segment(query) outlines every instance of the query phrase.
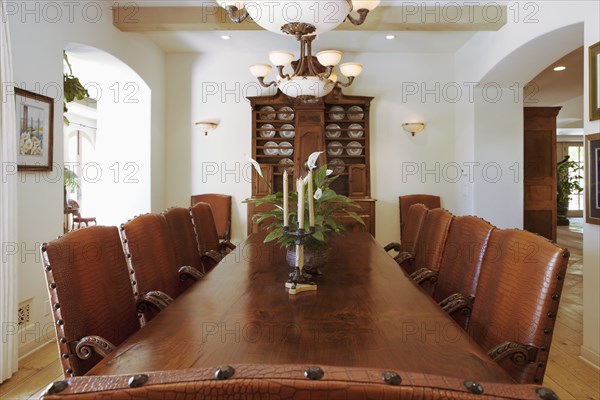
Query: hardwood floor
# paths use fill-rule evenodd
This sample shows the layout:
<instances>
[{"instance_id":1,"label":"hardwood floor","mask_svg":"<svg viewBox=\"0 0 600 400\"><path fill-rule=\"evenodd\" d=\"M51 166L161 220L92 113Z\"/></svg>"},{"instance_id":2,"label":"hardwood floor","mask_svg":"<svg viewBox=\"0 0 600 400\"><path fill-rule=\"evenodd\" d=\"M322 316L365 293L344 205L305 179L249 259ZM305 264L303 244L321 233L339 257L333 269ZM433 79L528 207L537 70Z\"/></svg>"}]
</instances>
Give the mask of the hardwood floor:
<instances>
[{"instance_id":1,"label":"hardwood floor","mask_svg":"<svg viewBox=\"0 0 600 400\"><path fill-rule=\"evenodd\" d=\"M578 358L582 340L582 232L580 222L576 220L570 227L559 227L558 241L560 245L569 249L571 253L570 261L556 324L554 337L545 378L544 385L554 389L561 399L592 400L600 400L600 372ZM49 343L33 354L26 357L21 361L19 371L10 379L0 386L0 398L4 400L17 399L37 398L39 393L50 383L62 377L60 363L55 343Z\"/></svg>"}]
</instances>

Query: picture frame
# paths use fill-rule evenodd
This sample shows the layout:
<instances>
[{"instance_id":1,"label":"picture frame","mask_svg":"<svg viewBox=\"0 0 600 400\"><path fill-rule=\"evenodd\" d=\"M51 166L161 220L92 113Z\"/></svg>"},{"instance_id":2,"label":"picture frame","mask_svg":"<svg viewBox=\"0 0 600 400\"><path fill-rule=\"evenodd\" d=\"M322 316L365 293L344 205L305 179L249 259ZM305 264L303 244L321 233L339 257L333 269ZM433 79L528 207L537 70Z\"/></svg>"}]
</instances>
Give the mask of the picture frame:
<instances>
[{"instance_id":1,"label":"picture frame","mask_svg":"<svg viewBox=\"0 0 600 400\"><path fill-rule=\"evenodd\" d=\"M586 175L586 223L600 225L600 133L596 134L588 135L585 136L585 149L586 161L585 165Z\"/></svg>"},{"instance_id":2,"label":"picture frame","mask_svg":"<svg viewBox=\"0 0 600 400\"><path fill-rule=\"evenodd\" d=\"M46 96L15 87L15 104L17 128L16 130L17 140L17 171L51 171L53 167L53 159L54 99Z\"/></svg>"},{"instance_id":3,"label":"picture frame","mask_svg":"<svg viewBox=\"0 0 600 400\"><path fill-rule=\"evenodd\" d=\"M589 47L589 121L600 120L600 106L599 102L600 98L600 87L599 83L600 79L600 70L599 66L600 62L600 42L599 42Z\"/></svg>"}]
</instances>

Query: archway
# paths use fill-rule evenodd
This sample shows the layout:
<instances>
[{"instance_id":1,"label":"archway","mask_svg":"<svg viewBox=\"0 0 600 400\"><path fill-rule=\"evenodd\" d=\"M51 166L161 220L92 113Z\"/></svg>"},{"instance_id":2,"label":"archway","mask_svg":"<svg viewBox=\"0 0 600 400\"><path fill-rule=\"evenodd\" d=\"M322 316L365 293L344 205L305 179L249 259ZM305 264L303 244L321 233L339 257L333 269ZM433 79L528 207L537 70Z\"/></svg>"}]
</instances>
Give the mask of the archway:
<instances>
[{"instance_id":1,"label":"archway","mask_svg":"<svg viewBox=\"0 0 600 400\"><path fill-rule=\"evenodd\" d=\"M86 88L94 101L88 104L84 102L70 103L68 117L71 123L65 130L65 158L66 166L77 172L80 185L79 200L82 216L95 216L99 225L119 225L134 215L151 211L151 132L150 128L151 114L151 90L139 75L125 63L108 53L93 47L72 43L65 46L74 73Z\"/></svg>"}]
</instances>

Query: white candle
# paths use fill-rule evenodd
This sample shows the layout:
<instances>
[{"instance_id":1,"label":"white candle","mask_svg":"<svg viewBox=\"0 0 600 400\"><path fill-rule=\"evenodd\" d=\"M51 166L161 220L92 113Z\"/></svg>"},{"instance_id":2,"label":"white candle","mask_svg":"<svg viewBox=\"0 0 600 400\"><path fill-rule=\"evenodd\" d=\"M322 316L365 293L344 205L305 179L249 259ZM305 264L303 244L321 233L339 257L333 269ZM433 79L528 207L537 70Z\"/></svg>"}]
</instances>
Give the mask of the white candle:
<instances>
[{"instance_id":1,"label":"white candle","mask_svg":"<svg viewBox=\"0 0 600 400\"><path fill-rule=\"evenodd\" d=\"M298 204L298 229L304 229L304 182L302 179L298 179L297 182Z\"/></svg>"},{"instance_id":2,"label":"white candle","mask_svg":"<svg viewBox=\"0 0 600 400\"><path fill-rule=\"evenodd\" d=\"M288 227L289 226L288 209L288 174L287 170L284 171L283 180L283 217L284 221L283 225L284 227Z\"/></svg>"},{"instance_id":3,"label":"white candle","mask_svg":"<svg viewBox=\"0 0 600 400\"><path fill-rule=\"evenodd\" d=\"M311 227L315 227L314 204L313 182L312 170L308 174L308 193L309 215L309 226Z\"/></svg>"}]
</instances>

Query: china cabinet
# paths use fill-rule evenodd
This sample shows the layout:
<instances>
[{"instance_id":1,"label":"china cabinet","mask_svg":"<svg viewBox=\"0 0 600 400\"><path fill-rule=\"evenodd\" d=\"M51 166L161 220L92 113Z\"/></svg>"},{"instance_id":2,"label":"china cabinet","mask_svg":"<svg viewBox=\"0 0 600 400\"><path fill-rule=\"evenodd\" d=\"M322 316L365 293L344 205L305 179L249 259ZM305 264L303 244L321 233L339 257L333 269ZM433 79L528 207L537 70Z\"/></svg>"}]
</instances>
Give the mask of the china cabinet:
<instances>
[{"instance_id":1,"label":"china cabinet","mask_svg":"<svg viewBox=\"0 0 600 400\"><path fill-rule=\"evenodd\" d=\"M357 211L365 221L364 227L348 217L339 216L350 231L367 231L375 236L375 201L370 196L370 153L369 149L370 127L370 104L373 98L360 96L346 96L337 88L327 96L308 103L298 101L279 92L272 96L248 97L252 110L252 156L261 166L264 180L255 171L252 180L252 197L258 198L277 191L283 191L283 173L287 170L290 177L290 190L296 190L292 185L298 177L305 176L307 171L305 163L311 153L318 151L325 152L319 159L319 166L325 161L338 177L331 187L338 193L348 196L357 202L360 207ZM257 210L253 204L248 204L248 233L256 232L261 228L252 223L252 218Z\"/></svg>"}]
</instances>

